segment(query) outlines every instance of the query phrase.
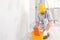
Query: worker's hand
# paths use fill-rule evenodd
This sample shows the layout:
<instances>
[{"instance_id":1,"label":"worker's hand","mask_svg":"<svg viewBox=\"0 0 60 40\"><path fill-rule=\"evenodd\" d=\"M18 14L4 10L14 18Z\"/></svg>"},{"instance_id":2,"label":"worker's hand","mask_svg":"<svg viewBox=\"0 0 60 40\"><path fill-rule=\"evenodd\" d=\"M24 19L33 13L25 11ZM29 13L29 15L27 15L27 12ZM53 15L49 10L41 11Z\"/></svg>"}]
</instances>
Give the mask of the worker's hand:
<instances>
[{"instance_id":1,"label":"worker's hand","mask_svg":"<svg viewBox=\"0 0 60 40\"><path fill-rule=\"evenodd\" d=\"M39 24L37 21L34 27L34 28L38 28Z\"/></svg>"},{"instance_id":2,"label":"worker's hand","mask_svg":"<svg viewBox=\"0 0 60 40\"><path fill-rule=\"evenodd\" d=\"M46 29L43 33L44 33L44 36L47 36L47 32L48 33Z\"/></svg>"}]
</instances>

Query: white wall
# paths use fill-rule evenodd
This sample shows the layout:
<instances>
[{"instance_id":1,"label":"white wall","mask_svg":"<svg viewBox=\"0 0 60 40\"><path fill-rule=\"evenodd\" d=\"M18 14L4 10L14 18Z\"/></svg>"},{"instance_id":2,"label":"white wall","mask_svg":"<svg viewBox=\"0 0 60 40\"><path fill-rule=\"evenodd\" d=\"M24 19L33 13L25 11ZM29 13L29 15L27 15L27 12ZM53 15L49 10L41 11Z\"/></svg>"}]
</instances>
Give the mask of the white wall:
<instances>
[{"instance_id":1,"label":"white wall","mask_svg":"<svg viewBox=\"0 0 60 40\"><path fill-rule=\"evenodd\" d=\"M16 35L18 24L20 20L20 14L21 12L19 8L18 10L18 4L19 0L0 0L0 40L17 40ZM20 11L20 12L19 13L19 11Z\"/></svg>"},{"instance_id":2,"label":"white wall","mask_svg":"<svg viewBox=\"0 0 60 40\"><path fill-rule=\"evenodd\" d=\"M19 23L20 22L20 15L22 15L22 13L21 13L21 7L20 7L23 4L23 2L21 3L20 4L18 3L19 2L19 0L0 0L0 34L1 36L0 36L0 40L17 40L17 37L16 38L17 30L18 28L17 28L18 27L18 23L20 25ZM19 9L18 9L18 5L19 5ZM21 1L21 0L20 1ZM21 5L20 4L21 4Z\"/></svg>"}]
</instances>

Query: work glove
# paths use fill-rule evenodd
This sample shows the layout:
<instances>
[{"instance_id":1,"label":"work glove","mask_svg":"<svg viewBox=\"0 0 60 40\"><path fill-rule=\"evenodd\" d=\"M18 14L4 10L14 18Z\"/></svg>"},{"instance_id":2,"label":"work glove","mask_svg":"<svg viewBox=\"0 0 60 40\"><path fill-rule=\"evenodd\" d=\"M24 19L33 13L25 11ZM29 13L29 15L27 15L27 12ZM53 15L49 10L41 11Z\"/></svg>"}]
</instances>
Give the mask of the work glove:
<instances>
[{"instance_id":1,"label":"work glove","mask_svg":"<svg viewBox=\"0 0 60 40\"><path fill-rule=\"evenodd\" d=\"M44 35L43 39L47 39L49 36L49 34L47 30L44 31Z\"/></svg>"},{"instance_id":2,"label":"work glove","mask_svg":"<svg viewBox=\"0 0 60 40\"><path fill-rule=\"evenodd\" d=\"M43 33L45 37L46 35L47 37L48 32L46 29Z\"/></svg>"}]
</instances>

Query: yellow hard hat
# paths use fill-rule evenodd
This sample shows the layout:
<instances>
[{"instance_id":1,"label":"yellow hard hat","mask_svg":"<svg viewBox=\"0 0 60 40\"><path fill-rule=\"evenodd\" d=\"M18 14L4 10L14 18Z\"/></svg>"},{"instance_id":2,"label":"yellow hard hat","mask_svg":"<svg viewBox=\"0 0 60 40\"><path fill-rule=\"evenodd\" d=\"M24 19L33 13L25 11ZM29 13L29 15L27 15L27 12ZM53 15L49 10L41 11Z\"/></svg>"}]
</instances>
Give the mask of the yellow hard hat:
<instances>
[{"instance_id":1,"label":"yellow hard hat","mask_svg":"<svg viewBox=\"0 0 60 40\"><path fill-rule=\"evenodd\" d=\"M39 12L43 12L45 10L45 6L42 4L38 4L37 7L37 11Z\"/></svg>"}]
</instances>

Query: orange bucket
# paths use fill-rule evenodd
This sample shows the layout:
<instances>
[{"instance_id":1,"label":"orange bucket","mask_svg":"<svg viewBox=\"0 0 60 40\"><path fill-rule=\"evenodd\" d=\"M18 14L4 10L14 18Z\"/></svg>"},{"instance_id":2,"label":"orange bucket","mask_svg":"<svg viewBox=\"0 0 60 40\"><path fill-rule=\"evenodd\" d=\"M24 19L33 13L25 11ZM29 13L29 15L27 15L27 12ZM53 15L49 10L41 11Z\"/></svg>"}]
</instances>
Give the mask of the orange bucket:
<instances>
[{"instance_id":1,"label":"orange bucket","mask_svg":"<svg viewBox=\"0 0 60 40\"><path fill-rule=\"evenodd\" d=\"M44 32L40 31L39 30L37 27L33 29L35 30L30 33L31 35L32 40L43 40L43 33Z\"/></svg>"}]
</instances>

